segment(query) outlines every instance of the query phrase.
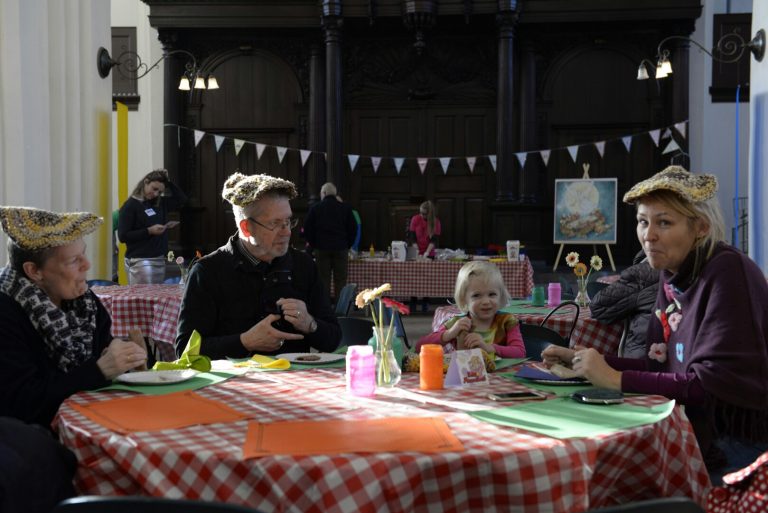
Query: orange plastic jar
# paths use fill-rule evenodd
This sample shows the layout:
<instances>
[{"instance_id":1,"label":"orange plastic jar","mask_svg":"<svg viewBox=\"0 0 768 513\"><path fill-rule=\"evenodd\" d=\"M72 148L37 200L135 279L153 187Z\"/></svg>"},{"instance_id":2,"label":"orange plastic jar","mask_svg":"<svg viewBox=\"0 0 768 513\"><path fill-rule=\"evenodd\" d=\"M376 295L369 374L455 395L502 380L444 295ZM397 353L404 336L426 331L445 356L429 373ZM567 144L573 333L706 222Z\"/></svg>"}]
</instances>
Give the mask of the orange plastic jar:
<instances>
[{"instance_id":1,"label":"orange plastic jar","mask_svg":"<svg viewBox=\"0 0 768 513\"><path fill-rule=\"evenodd\" d=\"M443 349L441 345L435 344L426 344L421 346L420 355L420 389L427 390L438 390L443 388Z\"/></svg>"}]
</instances>

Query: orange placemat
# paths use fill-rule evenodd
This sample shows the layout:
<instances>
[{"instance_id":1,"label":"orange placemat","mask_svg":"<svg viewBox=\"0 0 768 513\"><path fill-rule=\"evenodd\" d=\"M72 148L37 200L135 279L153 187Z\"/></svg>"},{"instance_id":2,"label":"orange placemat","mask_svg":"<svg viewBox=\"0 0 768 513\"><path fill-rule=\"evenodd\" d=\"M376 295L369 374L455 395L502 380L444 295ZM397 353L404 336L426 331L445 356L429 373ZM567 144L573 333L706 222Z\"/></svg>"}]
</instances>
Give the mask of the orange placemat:
<instances>
[{"instance_id":1,"label":"orange placemat","mask_svg":"<svg viewBox=\"0 0 768 513\"><path fill-rule=\"evenodd\" d=\"M352 453L399 452L411 451L431 453L464 451L464 447L455 436L442 418L430 417L426 418L393 418L362 420L292 421L266 423L250 422L243 450L243 459L272 455L306 455Z\"/></svg>"},{"instance_id":2,"label":"orange placemat","mask_svg":"<svg viewBox=\"0 0 768 513\"><path fill-rule=\"evenodd\" d=\"M220 402L205 398L191 391L155 396L139 396L101 401L85 404L70 403L72 407L93 421L116 432L125 433L140 431L155 431L185 427L190 425L234 422L248 418L246 414L241 413Z\"/></svg>"}]
</instances>

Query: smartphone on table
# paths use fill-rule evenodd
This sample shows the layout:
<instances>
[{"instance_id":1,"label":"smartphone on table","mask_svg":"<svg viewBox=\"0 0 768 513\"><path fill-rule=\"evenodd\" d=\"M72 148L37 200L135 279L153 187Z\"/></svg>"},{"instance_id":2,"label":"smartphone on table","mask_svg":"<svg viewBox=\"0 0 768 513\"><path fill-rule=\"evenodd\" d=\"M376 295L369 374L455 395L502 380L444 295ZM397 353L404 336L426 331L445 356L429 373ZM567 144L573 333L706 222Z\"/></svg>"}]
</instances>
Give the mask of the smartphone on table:
<instances>
[{"instance_id":1,"label":"smartphone on table","mask_svg":"<svg viewBox=\"0 0 768 513\"><path fill-rule=\"evenodd\" d=\"M488 395L489 399L499 402L505 402L529 400L543 400L547 398L546 394L534 391L523 391L520 392L493 393Z\"/></svg>"}]
</instances>

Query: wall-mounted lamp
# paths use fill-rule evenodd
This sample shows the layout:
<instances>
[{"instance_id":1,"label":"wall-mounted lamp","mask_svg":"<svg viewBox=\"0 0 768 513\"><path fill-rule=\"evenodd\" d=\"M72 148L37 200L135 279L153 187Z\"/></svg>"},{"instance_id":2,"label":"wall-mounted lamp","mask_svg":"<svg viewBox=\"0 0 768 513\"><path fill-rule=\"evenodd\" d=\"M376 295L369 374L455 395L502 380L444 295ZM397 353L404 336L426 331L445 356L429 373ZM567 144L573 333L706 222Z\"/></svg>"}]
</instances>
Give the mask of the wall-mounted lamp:
<instances>
[{"instance_id":1,"label":"wall-mounted lamp","mask_svg":"<svg viewBox=\"0 0 768 513\"><path fill-rule=\"evenodd\" d=\"M746 41L739 33L735 32L723 35L717 42L711 52L695 40L682 36L670 36L663 39L657 46L656 64L647 59L643 59L638 67L637 80L644 80L649 78L648 69L655 69L655 78L663 78L672 73L672 67L669 58L670 53L668 49L662 48L664 44L671 40L679 39L692 43L703 51L716 61L726 63L733 63L738 61L748 48L758 62L762 60L765 52L766 40L765 30L760 29L750 41Z\"/></svg>"},{"instance_id":2,"label":"wall-mounted lamp","mask_svg":"<svg viewBox=\"0 0 768 513\"><path fill-rule=\"evenodd\" d=\"M130 51L123 52L116 59L112 59L108 51L101 46L97 53L97 67L100 78L106 78L114 66L123 77L133 80L138 80L146 75L164 60L174 55L181 54L186 55L189 59L185 65L185 70L179 82L178 89L188 91L192 88L197 89L218 89L219 85L215 77L209 74L206 78L198 67L194 55L186 50L173 50L166 53L150 66L143 62L137 53Z\"/></svg>"}]
</instances>

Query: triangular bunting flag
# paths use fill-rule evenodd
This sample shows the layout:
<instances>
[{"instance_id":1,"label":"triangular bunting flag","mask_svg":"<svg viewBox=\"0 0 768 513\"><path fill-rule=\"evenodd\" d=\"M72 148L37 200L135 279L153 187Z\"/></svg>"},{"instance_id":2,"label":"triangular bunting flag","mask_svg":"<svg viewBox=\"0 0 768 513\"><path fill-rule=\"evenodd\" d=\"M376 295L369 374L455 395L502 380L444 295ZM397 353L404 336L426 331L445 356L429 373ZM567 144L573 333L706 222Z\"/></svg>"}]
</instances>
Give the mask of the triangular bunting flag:
<instances>
[{"instance_id":1,"label":"triangular bunting flag","mask_svg":"<svg viewBox=\"0 0 768 513\"><path fill-rule=\"evenodd\" d=\"M522 153L517 153L515 154L520 164L521 169L524 168L526 160L527 160L527 153L525 152L520 152Z\"/></svg>"},{"instance_id":2,"label":"triangular bunting flag","mask_svg":"<svg viewBox=\"0 0 768 513\"><path fill-rule=\"evenodd\" d=\"M495 155L489 155L488 157L491 164L494 172L496 172L497 160L497 156Z\"/></svg>"},{"instance_id":3,"label":"triangular bunting flag","mask_svg":"<svg viewBox=\"0 0 768 513\"><path fill-rule=\"evenodd\" d=\"M216 151L218 152L226 138L224 136L216 135L215 136L214 135Z\"/></svg>"},{"instance_id":4,"label":"triangular bunting flag","mask_svg":"<svg viewBox=\"0 0 768 513\"><path fill-rule=\"evenodd\" d=\"M543 161L545 166L548 166L548 162L550 157L551 151L552 150L543 150L539 152Z\"/></svg>"},{"instance_id":5,"label":"triangular bunting flag","mask_svg":"<svg viewBox=\"0 0 768 513\"><path fill-rule=\"evenodd\" d=\"M377 173L379 167L382 159L383 158L376 156L372 157L371 156L371 161L374 173Z\"/></svg>"},{"instance_id":6,"label":"triangular bunting flag","mask_svg":"<svg viewBox=\"0 0 768 513\"><path fill-rule=\"evenodd\" d=\"M567 147L568 152L570 155L574 163L576 163L579 146L577 145L573 145Z\"/></svg>"},{"instance_id":7,"label":"triangular bunting flag","mask_svg":"<svg viewBox=\"0 0 768 513\"><path fill-rule=\"evenodd\" d=\"M245 143L245 141L243 140L238 139L234 139L234 145L236 156L238 155Z\"/></svg>"},{"instance_id":8,"label":"triangular bunting flag","mask_svg":"<svg viewBox=\"0 0 768 513\"><path fill-rule=\"evenodd\" d=\"M204 137L205 133L204 131L196 130L194 130L194 144L196 148L203 137Z\"/></svg>"},{"instance_id":9,"label":"triangular bunting flag","mask_svg":"<svg viewBox=\"0 0 768 513\"><path fill-rule=\"evenodd\" d=\"M665 139L671 137L671 130L668 128L667 128L662 132L661 137L661 139Z\"/></svg>"},{"instance_id":10,"label":"triangular bunting flag","mask_svg":"<svg viewBox=\"0 0 768 513\"><path fill-rule=\"evenodd\" d=\"M302 167L305 165L308 159L312 152L310 150L306 150L302 149L303 150L300 150L301 163Z\"/></svg>"},{"instance_id":11,"label":"triangular bunting flag","mask_svg":"<svg viewBox=\"0 0 768 513\"><path fill-rule=\"evenodd\" d=\"M684 139L686 138L686 122L679 122L681 123L676 123L674 126L677 131L681 134Z\"/></svg>"},{"instance_id":12,"label":"triangular bunting flag","mask_svg":"<svg viewBox=\"0 0 768 513\"><path fill-rule=\"evenodd\" d=\"M260 143L256 143L257 153L257 159L260 159L266 147L266 145Z\"/></svg>"},{"instance_id":13,"label":"triangular bunting flag","mask_svg":"<svg viewBox=\"0 0 768 513\"><path fill-rule=\"evenodd\" d=\"M404 161L404 158L398 157L393 158L395 165L397 174L400 174Z\"/></svg>"},{"instance_id":14,"label":"triangular bunting flag","mask_svg":"<svg viewBox=\"0 0 768 513\"><path fill-rule=\"evenodd\" d=\"M624 145L627 151L630 152L632 141L632 136L626 136L621 138L622 142Z\"/></svg>"},{"instance_id":15,"label":"triangular bunting flag","mask_svg":"<svg viewBox=\"0 0 768 513\"><path fill-rule=\"evenodd\" d=\"M359 155L348 154L348 159L351 171L354 172L355 168L359 159Z\"/></svg>"},{"instance_id":16,"label":"triangular bunting flag","mask_svg":"<svg viewBox=\"0 0 768 513\"><path fill-rule=\"evenodd\" d=\"M466 158L470 173L473 173L476 163L476 157L468 157Z\"/></svg>"},{"instance_id":17,"label":"triangular bunting flag","mask_svg":"<svg viewBox=\"0 0 768 513\"><path fill-rule=\"evenodd\" d=\"M600 141L595 143L595 146L601 158L604 156L605 146L605 141Z\"/></svg>"},{"instance_id":18,"label":"triangular bunting flag","mask_svg":"<svg viewBox=\"0 0 768 513\"><path fill-rule=\"evenodd\" d=\"M439 159L444 174L447 174L447 171L450 164L451 158L449 157L443 157Z\"/></svg>"},{"instance_id":19,"label":"triangular bunting flag","mask_svg":"<svg viewBox=\"0 0 768 513\"><path fill-rule=\"evenodd\" d=\"M417 158L417 162L420 169L422 175L424 174L426 166L428 162L428 158Z\"/></svg>"},{"instance_id":20,"label":"triangular bunting flag","mask_svg":"<svg viewBox=\"0 0 768 513\"><path fill-rule=\"evenodd\" d=\"M287 147L277 146L275 147L277 152L279 163L283 163L282 162L287 152Z\"/></svg>"},{"instance_id":21,"label":"triangular bunting flag","mask_svg":"<svg viewBox=\"0 0 768 513\"><path fill-rule=\"evenodd\" d=\"M681 149L674 139L673 138L670 142L662 152L662 154L665 154L670 153L676 150L680 150Z\"/></svg>"},{"instance_id":22,"label":"triangular bunting flag","mask_svg":"<svg viewBox=\"0 0 768 513\"><path fill-rule=\"evenodd\" d=\"M654 143L657 147L659 145L660 129L656 129L649 132L650 137L651 137L654 142Z\"/></svg>"}]
</instances>

